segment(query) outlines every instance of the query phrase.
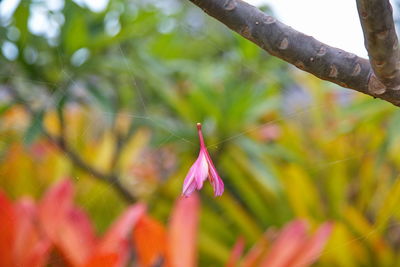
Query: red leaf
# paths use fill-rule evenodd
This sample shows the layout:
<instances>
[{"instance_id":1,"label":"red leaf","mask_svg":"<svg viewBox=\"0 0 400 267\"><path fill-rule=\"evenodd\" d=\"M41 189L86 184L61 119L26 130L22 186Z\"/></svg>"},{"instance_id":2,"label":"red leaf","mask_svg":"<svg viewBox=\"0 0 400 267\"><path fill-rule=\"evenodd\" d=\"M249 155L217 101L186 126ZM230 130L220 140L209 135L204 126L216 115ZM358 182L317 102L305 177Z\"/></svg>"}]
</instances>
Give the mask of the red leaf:
<instances>
[{"instance_id":1,"label":"red leaf","mask_svg":"<svg viewBox=\"0 0 400 267\"><path fill-rule=\"evenodd\" d=\"M95 234L89 219L84 212L77 208L71 208L62 222L60 222L58 239L56 245L58 247L62 254L69 263L75 266L81 266L87 261L94 250L96 241Z\"/></svg>"},{"instance_id":2,"label":"red leaf","mask_svg":"<svg viewBox=\"0 0 400 267\"><path fill-rule=\"evenodd\" d=\"M313 237L308 240L307 243L302 246L295 256L290 262L288 266L295 267L301 267L310 266L319 256L330 236L332 228L332 223L323 223L313 236Z\"/></svg>"},{"instance_id":3,"label":"red leaf","mask_svg":"<svg viewBox=\"0 0 400 267\"><path fill-rule=\"evenodd\" d=\"M94 232L89 220L84 212L73 206L73 183L69 180L64 180L59 182L48 190L40 204L39 211L39 217L41 225L48 237L58 249L68 263L74 266L82 265L86 262L93 251L95 242Z\"/></svg>"},{"instance_id":4,"label":"red leaf","mask_svg":"<svg viewBox=\"0 0 400 267\"><path fill-rule=\"evenodd\" d=\"M193 267L197 266L197 242L198 222L200 203L199 198L197 194L193 194L189 197L182 197L177 200L174 207L169 226L168 235L167 261L171 267Z\"/></svg>"},{"instance_id":5,"label":"red leaf","mask_svg":"<svg viewBox=\"0 0 400 267\"><path fill-rule=\"evenodd\" d=\"M67 215L73 204L73 185L70 180L66 179L59 182L50 188L45 195L40 203L39 210L39 219L44 231L52 241L56 243L58 241L59 229L60 224L64 221Z\"/></svg>"},{"instance_id":6,"label":"red leaf","mask_svg":"<svg viewBox=\"0 0 400 267\"><path fill-rule=\"evenodd\" d=\"M15 215L12 204L8 198L0 191L0 266L13 266L13 247L15 236L16 215Z\"/></svg>"},{"instance_id":7,"label":"red leaf","mask_svg":"<svg viewBox=\"0 0 400 267\"><path fill-rule=\"evenodd\" d=\"M303 221L297 220L299 221L294 221L285 226L281 233L279 235L277 239L272 246L269 252L260 265L260 266L277 267L287 267L290 260L295 254L306 242L306 238L307 224Z\"/></svg>"},{"instance_id":8,"label":"red leaf","mask_svg":"<svg viewBox=\"0 0 400 267\"><path fill-rule=\"evenodd\" d=\"M163 225L149 216L145 215L140 218L135 227L132 234L133 241L140 266L145 267L149 267L154 266L160 259L165 258L167 241L166 231Z\"/></svg>"},{"instance_id":9,"label":"red leaf","mask_svg":"<svg viewBox=\"0 0 400 267\"><path fill-rule=\"evenodd\" d=\"M233 267L238 266L238 263L242 255L244 249L244 245L245 245L243 237L240 237L236 242L232 250L229 258L225 266L226 267Z\"/></svg>"},{"instance_id":10,"label":"red leaf","mask_svg":"<svg viewBox=\"0 0 400 267\"><path fill-rule=\"evenodd\" d=\"M37 267L44 266L46 265L51 246L50 241L44 238L40 233L35 222L37 214L37 210L35 205L31 199L23 199L15 204L15 211L17 216L16 231L14 247L15 266L28 266Z\"/></svg>"}]
</instances>

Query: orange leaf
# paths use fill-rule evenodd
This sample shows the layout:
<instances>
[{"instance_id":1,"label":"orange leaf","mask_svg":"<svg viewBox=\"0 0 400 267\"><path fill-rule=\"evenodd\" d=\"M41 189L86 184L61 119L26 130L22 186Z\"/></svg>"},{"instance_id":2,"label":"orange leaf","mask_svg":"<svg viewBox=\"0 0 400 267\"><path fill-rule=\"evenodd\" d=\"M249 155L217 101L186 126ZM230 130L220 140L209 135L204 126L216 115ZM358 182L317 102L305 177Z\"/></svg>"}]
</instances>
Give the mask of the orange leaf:
<instances>
[{"instance_id":1,"label":"orange leaf","mask_svg":"<svg viewBox=\"0 0 400 267\"><path fill-rule=\"evenodd\" d=\"M91 258L84 266L85 267L105 267L116 266L116 265L118 262L119 257L117 253L108 253L110 254L105 254L97 255Z\"/></svg>"},{"instance_id":2,"label":"orange leaf","mask_svg":"<svg viewBox=\"0 0 400 267\"><path fill-rule=\"evenodd\" d=\"M161 259L165 258L166 248L166 231L163 225L149 216L145 215L140 218L133 231L132 235L133 241L137 255L140 266L144 267L148 267L155 266Z\"/></svg>"},{"instance_id":3,"label":"orange leaf","mask_svg":"<svg viewBox=\"0 0 400 267\"><path fill-rule=\"evenodd\" d=\"M171 267L193 267L197 266L197 242L198 222L200 203L199 198L197 194L193 194L189 197L182 197L177 200L174 207L169 226L168 233L167 262Z\"/></svg>"}]
</instances>

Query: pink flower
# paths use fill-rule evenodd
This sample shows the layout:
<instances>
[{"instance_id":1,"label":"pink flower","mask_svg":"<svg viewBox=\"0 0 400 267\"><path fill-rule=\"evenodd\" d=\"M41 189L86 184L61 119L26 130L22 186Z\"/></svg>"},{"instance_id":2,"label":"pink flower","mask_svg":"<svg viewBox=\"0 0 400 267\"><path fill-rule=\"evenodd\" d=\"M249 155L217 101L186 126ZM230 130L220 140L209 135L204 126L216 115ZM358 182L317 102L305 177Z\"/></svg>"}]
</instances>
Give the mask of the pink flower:
<instances>
[{"instance_id":1,"label":"pink flower","mask_svg":"<svg viewBox=\"0 0 400 267\"><path fill-rule=\"evenodd\" d=\"M195 189L199 190L202 188L203 184L207 177L213 187L215 196L221 196L224 190L224 184L222 180L218 174L209 154L205 145L203 137L201 130L201 124L197 122L197 126L200 142L200 150L199 155L197 159L190 169L184 181L182 194L185 196L189 196Z\"/></svg>"}]
</instances>

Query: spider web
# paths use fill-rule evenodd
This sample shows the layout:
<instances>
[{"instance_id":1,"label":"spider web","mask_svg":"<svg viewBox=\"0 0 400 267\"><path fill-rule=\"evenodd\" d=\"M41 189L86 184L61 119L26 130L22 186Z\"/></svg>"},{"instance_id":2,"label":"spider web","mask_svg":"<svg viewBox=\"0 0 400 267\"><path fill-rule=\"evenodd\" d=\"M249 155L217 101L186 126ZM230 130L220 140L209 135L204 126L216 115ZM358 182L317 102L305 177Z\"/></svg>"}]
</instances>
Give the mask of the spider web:
<instances>
[{"instance_id":1,"label":"spider web","mask_svg":"<svg viewBox=\"0 0 400 267\"><path fill-rule=\"evenodd\" d=\"M123 111L123 116L133 117L142 120L146 120L152 131L161 131L166 132L165 137L160 143L156 145L152 153L155 153L167 143L172 137L177 138L182 145L186 145L197 146L197 140L189 140L176 132L167 125L162 123L154 116L149 111L143 96L143 90L136 81L134 72L130 67L128 63L129 60L125 54L121 46L118 47L118 48L122 57L124 58L124 64L131 76L133 86L136 91L144 112L141 114ZM276 123L288 120L293 120L299 117L307 116L307 114L316 110L320 110L325 111L330 106L311 103L301 110L297 110L293 112L274 120L271 120L252 127L243 129L215 143L208 144L208 148L212 149L221 144L232 142L250 133L258 130L268 125L276 124ZM349 160L353 160L364 156L371 152L362 152L351 155L347 157L326 162L326 167L336 164L340 164ZM357 241L367 239L379 230L380 226L376 225L367 235L363 235L350 240L342 246L347 246ZM52 102L57 106L63 95L67 90L63 91L57 91L51 97ZM24 82L32 84L41 84L44 82L24 79ZM99 111L106 116L115 116L117 113L103 111ZM95 200L94 198L85 200L85 205L90 206L90 202ZM201 32L206 36L206 40L212 42L212 40L206 32ZM193 131L195 131L195 126L197 122L193 120ZM400 224L396 223L388 226L386 229ZM329 253L329 250L324 250L320 255ZM63 72L65 72L66 66L60 66ZM246 62L242 62L242 67L246 68ZM263 74L261 71L256 73L261 77ZM90 112L86 112L88 119L91 115ZM323 171L325 167L321 167L317 171ZM92 125L88 125L85 129L88 130ZM62 154L63 152L68 159L68 156L64 151L60 151ZM38 184L39 187L44 187L44 184ZM69 78L74 82L74 77ZM78 182L79 182L79 177L75 177ZM85 134L84 130L81 135ZM184 24L180 26L186 27ZM186 29L190 31L190 27ZM392 212L389 216L393 216ZM59 56L62 56L59 51ZM195 158L194 154L193 161ZM97 193L102 194L102 192Z\"/></svg>"}]
</instances>

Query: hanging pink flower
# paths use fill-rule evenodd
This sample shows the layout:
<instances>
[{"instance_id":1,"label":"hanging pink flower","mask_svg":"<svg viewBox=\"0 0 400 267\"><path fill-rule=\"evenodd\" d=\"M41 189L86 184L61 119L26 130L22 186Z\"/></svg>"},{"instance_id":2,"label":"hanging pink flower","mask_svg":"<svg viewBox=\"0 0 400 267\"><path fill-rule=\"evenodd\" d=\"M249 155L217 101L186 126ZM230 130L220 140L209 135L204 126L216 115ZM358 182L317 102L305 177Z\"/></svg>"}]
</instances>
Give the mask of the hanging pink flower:
<instances>
[{"instance_id":1,"label":"hanging pink flower","mask_svg":"<svg viewBox=\"0 0 400 267\"><path fill-rule=\"evenodd\" d=\"M190 169L184 181L182 193L185 196L189 196L195 189L199 190L202 188L203 184L207 177L213 187L215 196L221 196L224 190L224 184L222 180L218 174L205 145L201 129L201 124L197 122L197 126L200 142L200 150L199 155L197 159Z\"/></svg>"}]
</instances>

